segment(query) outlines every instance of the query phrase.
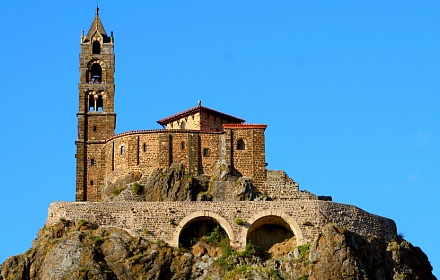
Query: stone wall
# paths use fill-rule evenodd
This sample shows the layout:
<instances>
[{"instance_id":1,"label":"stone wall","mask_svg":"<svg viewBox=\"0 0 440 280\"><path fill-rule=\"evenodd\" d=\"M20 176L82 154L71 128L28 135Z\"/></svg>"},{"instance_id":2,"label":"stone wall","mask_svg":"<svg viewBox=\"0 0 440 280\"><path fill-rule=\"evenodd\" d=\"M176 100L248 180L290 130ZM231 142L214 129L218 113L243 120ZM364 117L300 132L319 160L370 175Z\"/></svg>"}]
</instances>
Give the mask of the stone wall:
<instances>
[{"instance_id":1,"label":"stone wall","mask_svg":"<svg viewBox=\"0 0 440 280\"><path fill-rule=\"evenodd\" d=\"M264 129L260 128L254 129L233 129L233 139L227 138L234 143L225 146L225 132L207 132L184 130L155 130L135 131L113 136L105 143L105 177L114 179L120 176L136 170L144 173L144 169L151 170L151 167L166 168L172 163L180 163L184 165L186 171L198 175L212 175L213 166L220 159L226 156L231 159L233 167L244 176L252 178L255 185L264 190L264 183L266 179L265 162ZM239 138L246 142L246 150L237 150L234 146Z\"/></svg>"},{"instance_id":2,"label":"stone wall","mask_svg":"<svg viewBox=\"0 0 440 280\"><path fill-rule=\"evenodd\" d=\"M302 199L297 199L293 201L261 201L213 202L103 202L99 203L89 202L55 202L50 205L48 214L47 225L53 225L61 219L67 219L77 222L82 219L106 227L117 227L128 231L134 235L141 235L145 238L152 241L161 239L173 246L179 245L179 236L182 230L194 220L206 219L215 220L227 233L231 241L231 245L236 248L244 248L249 229L257 222L261 223L262 219L269 225L272 217L281 218L287 223L297 239L299 245L312 241L324 225L332 222L337 223L355 233L365 236L370 235L385 239L390 239L396 237L396 226L394 221L368 213L354 206L316 200ZM238 217L246 222L245 226L237 225L234 221Z\"/></svg>"}]
</instances>

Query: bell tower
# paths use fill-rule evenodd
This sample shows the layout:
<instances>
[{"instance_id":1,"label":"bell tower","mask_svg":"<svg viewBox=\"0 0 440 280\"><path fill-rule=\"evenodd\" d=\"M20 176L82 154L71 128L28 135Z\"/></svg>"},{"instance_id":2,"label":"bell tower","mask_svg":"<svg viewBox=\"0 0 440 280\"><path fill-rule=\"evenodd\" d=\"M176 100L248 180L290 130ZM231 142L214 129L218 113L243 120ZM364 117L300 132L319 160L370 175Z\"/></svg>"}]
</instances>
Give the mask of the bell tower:
<instances>
[{"instance_id":1,"label":"bell tower","mask_svg":"<svg viewBox=\"0 0 440 280\"><path fill-rule=\"evenodd\" d=\"M76 201L99 201L101 197L101 189L104 183L105 155L104 147L107 139L114 135L116 123L116 115L114 112L114 95L115 89L114 80L115 66L114 43L113 32L108 36L100 19L99 14L99 8L96 8L96 12L94 20L86 36L82 31L80 44L81 50L79 57L80 63L79 70L80 74L79 87L79 109L77 114L78 122L78 138L76 142Z\"/></svg>"}]
</instances>

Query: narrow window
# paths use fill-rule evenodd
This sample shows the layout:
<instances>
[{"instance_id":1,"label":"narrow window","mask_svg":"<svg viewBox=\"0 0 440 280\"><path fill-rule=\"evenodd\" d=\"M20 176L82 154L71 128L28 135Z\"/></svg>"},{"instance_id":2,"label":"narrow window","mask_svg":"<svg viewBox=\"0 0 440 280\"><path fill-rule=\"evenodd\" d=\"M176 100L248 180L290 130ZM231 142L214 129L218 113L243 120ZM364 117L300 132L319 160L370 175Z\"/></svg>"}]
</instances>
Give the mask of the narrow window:
<instances>
[{"instance_id":1,"label":"narrow window","mask_svg":"<svg viewBox=\"0 0 440 280\"><path fill-rule=\"evenodd\" d=\"M97 105L97 107L96 111L101 112L103 111L103 100L102 95L98 95L97 103L96 107Z\"/></svg>"},{"instance_id":2,"label":"narrow window","mask_svg":"<svg viewBox=\"0 0 440 280\"><path fill-rule=\"evenodd\" d=\"M92 186L93 186L94 183L92 179L90 182L91 187Z\"/></svg>"},{"instance_id":3,"label":"narrow window","mask_svg":"<svg viewBox=\"0 0 440 280\"><path fill-rule=\"evenodd\" d=\"M92 47L92 54L100 54L100 42L98 41L94 41Z\"/></svg>"},{"instance_id":4,"label":"narrow window","mask_svg":"<svg viewBox=\"0 0 440 280\"><path fill-rule=\"evenodd\" d=\"M181 144L181 150L185 150L185 142L182 141Z\"/></svg>"},{"instance_id":5,"label":"narrow window","mask_svg":"<svg viewBox=\"0 0 440 280\"><path fill-rule=\"evenodd\" d=\"M97 126L93 126L93 131L97 131Z\"/></svg>"},{"instance_id":6,"label":"narrow window","mask_svg":"<svg viewBox=\"0 0 440 280\"><path fill-rule=\"evenodd\" d=\"M147 151L147 147L146 143L143 143L143 152L146 152Z\"/></svg>"},{"instance_id":7,"label":"narrow window","mask_svg":"<svg viewBox=\"0 0 440 280\"><path fill-rule=\"evenodd\" d=\"M120 153L122 156L125 152L125 147L123 144L120 149Z\"/></svg>"},{"instance_id":8,"label":"narrow window","mask_svg":"<svg viewBox=\"0 0 440 280\"><path fill-rule=\"evenodd\" d=\"M89 111L92 112L96 111L95 108L95 100L93 95L91 93L89 96Z\"/></svg>"},{"instance_id":9,"label":"narrow window","mask_svg":"<svg viewBox=\"0 0 440 280\"><path fill-rule=\"evenodd\" d=\"M95 165L95 160L93 159L91 159L90 164L90 165L94 166L92 165Z\"/></svg>"},{"instance_id":10,"label":"narrow window","mask_svg":"<svg viewBox=\"0 0 440 280\"><path fill-rule=\"evenodd\" d=\"M181 121L180 126L181 129L185 129L185 124L186 126L185 121Z\"/></svg>"},{"instance_id":11,"label":"narrow window","mask_svg":"<svg viewBox=\"0 0 440 280\"><path fill-rule=\"evenodd\" d=\"M206 157L210 156L210 149L208 148L204 148L203 151L203 156Z\"/></svg>"},{"instance_id":12,"label":"narrow window","mask_svg":"<svg viewBox=\"0 0 440 280\"><path fill-rule=\"evenodd\" d=\"M245 150L245 141L244 143L243 139L239 139L237 142L237 150Z\"/></svg>"}]
</instances>

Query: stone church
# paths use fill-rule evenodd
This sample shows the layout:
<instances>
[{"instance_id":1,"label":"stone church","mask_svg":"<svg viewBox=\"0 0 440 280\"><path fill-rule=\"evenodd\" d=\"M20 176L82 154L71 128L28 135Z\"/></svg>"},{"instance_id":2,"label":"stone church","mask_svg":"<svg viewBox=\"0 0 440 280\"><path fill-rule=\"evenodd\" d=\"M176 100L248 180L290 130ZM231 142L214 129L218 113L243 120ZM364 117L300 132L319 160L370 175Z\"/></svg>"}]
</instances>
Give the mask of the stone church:
<instances>
[{"instance_id":1,"label":"stone church","mask_svg":"<svg viewBox=\"0 0 440 280\"><path fill-rule=\"evenodd\" d=\"M82 33L81 40L79 96L78 127L78 138L76 142L76 201L100 201L101 191L104 185L115 178L132 171L149 172L154 168L167 168L173 163L182 163L186 171L195 175L210 175L214 165L219 159L243 176L249 177L260 190L264 190L266 179L265 144L265 124L246 124L245 120L202 106L200 100L197 106L157 121L164 129L142 130L127 132L115 135L116 117L114 100L115 94L115 61L113 33L107 34L101 21L97 8L94 20L87 34Z\"/></svg>"}]
</instances>

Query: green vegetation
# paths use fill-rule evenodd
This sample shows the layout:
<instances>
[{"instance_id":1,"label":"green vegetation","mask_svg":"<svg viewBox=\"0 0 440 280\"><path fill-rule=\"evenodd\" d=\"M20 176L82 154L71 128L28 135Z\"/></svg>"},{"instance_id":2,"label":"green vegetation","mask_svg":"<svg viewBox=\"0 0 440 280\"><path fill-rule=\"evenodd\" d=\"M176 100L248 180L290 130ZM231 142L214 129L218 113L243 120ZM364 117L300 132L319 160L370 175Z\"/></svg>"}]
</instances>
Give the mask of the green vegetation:
<instances>
[{"instance_id":1,"label":"green vegetation","mask_svg":"<svg viewBox=\"0 0 440 280\"><path fill-rule=\"evenodd\" d=\"M235 221L236 224L242 226L246 224L246 222L240 218L236 218Z\"/></svg>"},{"instance_id":2,"label":"green vegetation","mask_svg":"<svg viewBox=\"0 0 440 280\"><path fill-rule=\"evenodd\" d=\"M132 190L136 195L140 195L144 193L144 187L138 183L136 182L135 181L132 185Z\"/></svg>"},{"instance_id":3,"label":"green vegetation","mask_svg":"<svg viewBox=\"0 0 440 280\"><path fill-rule=\"evenodd\" d=\"M164 240L160 239L158 239L155 243L157 246L162 247L167 247L168 245Z\"/></svg>"},{"instance_id":4,"label":"green vegetation","mask_svg":"<svg viewBox=\"0 0 440 280\"><path fill-rule=\"evenodd\" d=\"M229 245L229 240L225 232L218 226L216 226L212 232L206 237L206 242L211 245L216 246L220 246L225 239L228 243Z\"/></svg>"},{"instance_id":5,"label":"green vegetation","mask_svg":"<svg viewBox=\"0 0 440 280\"><path fill-rule=\"evenodd\" d=\"M303 244L305 245L300 245L295 247L295 249L297 249L299 254L298 259L297 257L296 261L306 263L310 262L309 261L310 244Z\"/></svg>"},{"instance_id":6,"label":"green vegetation","mask_svg":"<svg viewBox=\"0 0 440 280\"><path fill-rule=\"evenodd\" d=\"M105 242L105 239L103 237L99 236L95 236L93 239L94 244L97 246L99 246Z\"/></svg>"},{"instance_id":7,"label":"green vegetation","mask_svg":"<svg viewBox=\"0 0 440 280\"><path fill-rule=\"evenodd\" d=\"M246 244L244 251L238 252L238 256L247 258L251 258L252 256L256 256L260 255L260 247L252 244L249 242L250 243Z\"/></svg>"},{"instance_id":8,"label":"green vegetation","mask_svg":"<svg viewBox=\"0 0 440 280\"><path fill-rule=\"evenodd\" d=\"M115 188L111 190L111 193L116 196L117 195L119 195L122 191L126 189L126 187L124 184L123 186L117 187L115 187Z\"/></svg>"}]
</instances>

